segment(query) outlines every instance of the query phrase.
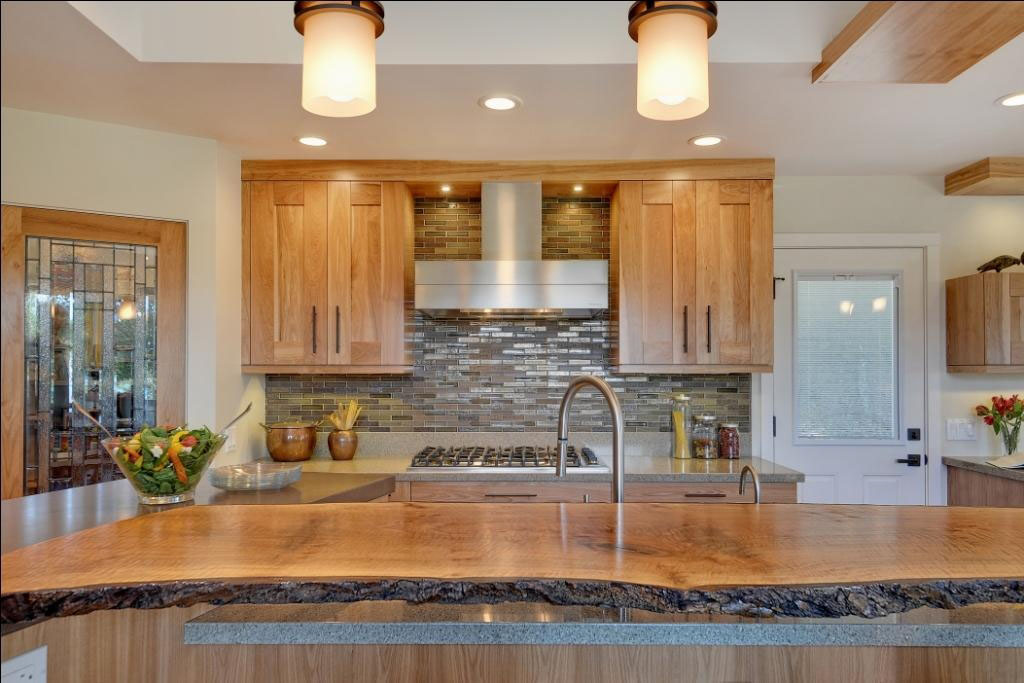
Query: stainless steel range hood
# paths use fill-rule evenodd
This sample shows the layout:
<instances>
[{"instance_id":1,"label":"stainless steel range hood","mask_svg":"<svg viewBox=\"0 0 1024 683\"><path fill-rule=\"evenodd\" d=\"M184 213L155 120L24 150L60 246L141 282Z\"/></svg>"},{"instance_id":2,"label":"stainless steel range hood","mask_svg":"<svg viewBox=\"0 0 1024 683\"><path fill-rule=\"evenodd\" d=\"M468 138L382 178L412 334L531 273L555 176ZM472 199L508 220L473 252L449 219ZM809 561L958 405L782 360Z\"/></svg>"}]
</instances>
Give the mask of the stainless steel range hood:
<instances>
[{"instance_id":1,"label":"stainless steel range hood","mask_svg":"<svg viewBox=\"0 0 1024 683\"><path fill-rule=\"evenodd\" d=\"M434 317L448 317L463 312L477 312L499 317L554 315L569 317L590 317L608 306L608 265L606 260L542 260L541 239L541 182L482 183L482 260L419 261L415 262L415 307Z\"/></svg>"}]
</instances>

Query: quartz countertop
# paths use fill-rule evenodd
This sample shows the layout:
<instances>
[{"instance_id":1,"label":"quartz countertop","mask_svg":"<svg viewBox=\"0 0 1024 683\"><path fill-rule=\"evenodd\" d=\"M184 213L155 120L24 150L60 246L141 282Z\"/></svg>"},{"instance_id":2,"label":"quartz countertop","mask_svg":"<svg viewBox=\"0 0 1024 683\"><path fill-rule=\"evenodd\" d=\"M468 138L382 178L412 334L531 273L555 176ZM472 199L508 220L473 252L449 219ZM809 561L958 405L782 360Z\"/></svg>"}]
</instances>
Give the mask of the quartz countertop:
<instances>
[{"instance_id":1,"label":"quartz countertop","mask_svg":"<svg viewBox=\"0 0 1024 683\"><path fill-rule=\"evenodd\" d=\"M802 473L759 458L723 459L703 460L697 459L677 460L667 456L626 455L624 479L628 482L655 482L738 483L740 473L745 465L750 465L757 470L762 483L797 483L805 480ZM467 468L463 471L432 471L430 467L409 471L412 454L357 457L350 461L336 461L317 457L303 464L304 472L362 473L391 474L399 481L555 481L555 476L550 472L511 472L496 468ZM558 481L583 481L587 482L610 481L610 473L581 472L570 469L565 478ZM600 459L608 465L607 456L599 455Z\"/></svg>"},{"instance_id":2,"label":"quartz countertop","mask_svg":"<svg viewBox=\"0 0 1024 683\"><path fill-rule=\"evenodd\" d=\"M992 458L978 457L965 457L943 456L942 463L949 467L955 467L985 474L991 476L1023 482L1024 482L1024 468L1010 469L997 467L985 462Z\"/></svg>"},{"instance_id":3,"label":"quartz countertop","mask_svg":"<svg viewBox=\"0 0 1024 683\"><path fill-rule=\"evenodd\" d=\"M185 624L184 639L187 644L220 645L298 645L327 644L408 645L583 645L777 646L967 647L1024 648L1024 605L977 604L950 610L924 607L875 619L853 616L834 618L812 617L747 617L719 614L660 613L637 609L519 603L475 605L417 604L395 601L363 602L343 604L299 605L229 605L213 609Z\"/></svg>"},{"instance_id":4,"label":"quartz countertop","mask_svg":"<svg viewBox=\"0 0 1024 683\"><path fill-rule=\"evenodd\" d=\"M265 491L230 492L213 487L206 478L197 486L195 501L171 505L152 506L139 504L137 495L128 481L122 480L4 500L0 506L2 521L2 552L116 521L191 505L297 504L323 502L358 502L372 500L391 493L394 489L394 477L386 473L328 473L304 472L299 482L279 490Z\"/></svg>"},{"instance_id":5,"label":"quartz countertop","mask_svg":"<svg viewBox=\"0 0 1024 683\"><path fill-rule=\"evenodd\" d=\"M126 519L16 549L0 556L0 623L9 624L120 608L157 608L208 603L323 603L374 600L467 604L529 602L611 608L628 607L668 613L699 612L748 616L880 617L924 606L948 609L976 603L1024 603L1024 511L1004 508L918 507L844 505L664 504L511 504L340 503L277 506L272 513L252 505L197 505Z\"/></svg>"}]
</instances>

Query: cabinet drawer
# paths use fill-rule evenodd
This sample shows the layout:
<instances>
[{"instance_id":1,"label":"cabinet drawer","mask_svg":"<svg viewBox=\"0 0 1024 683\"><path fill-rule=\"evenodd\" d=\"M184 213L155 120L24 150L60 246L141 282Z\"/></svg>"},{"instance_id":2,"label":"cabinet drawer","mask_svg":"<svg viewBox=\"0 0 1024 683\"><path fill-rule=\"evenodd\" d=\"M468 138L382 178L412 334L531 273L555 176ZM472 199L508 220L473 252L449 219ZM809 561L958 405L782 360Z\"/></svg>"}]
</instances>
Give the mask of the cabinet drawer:
<instances>
[{"instance_id":1,"label":"cabinet drawer","mask_svg":"<svg viewBox=\"0 0 1024 683\"><path fill-rule=\"evenodd\" d=\"M410 488L410 500L421 502L497 502L504 503L525 502L610 502L610 489L608 483L596 484L576 482L513 482L507 481L485 482L423 482L413 481Z\"/></svg>"},{"instance_id":2,"label":"cabinet drawer","mask_svg":"<svg viewBox=\"0 0 1024 683\"><path fill-rule=\"evenodd\" d=\"M740 496L738 490L738 484L728 483L721 484L713 483L658 483L638 482L626 484L625 497L627 502L680 502L703 503L749 503L753 501L753 485L748 479L744 495ZM797 503L796 484L761 484L761 503Z\"/></svg>"}]
</instances>

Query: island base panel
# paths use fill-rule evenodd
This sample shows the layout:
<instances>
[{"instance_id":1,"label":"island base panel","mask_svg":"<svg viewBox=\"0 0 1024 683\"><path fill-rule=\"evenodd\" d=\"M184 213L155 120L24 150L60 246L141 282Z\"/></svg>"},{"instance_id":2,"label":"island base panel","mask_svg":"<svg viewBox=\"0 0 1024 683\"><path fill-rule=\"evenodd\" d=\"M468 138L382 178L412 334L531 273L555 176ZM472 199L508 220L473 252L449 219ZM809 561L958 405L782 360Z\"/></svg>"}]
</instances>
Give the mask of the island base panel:
<instances>
[{"instance_id":1,"label":"island base panel","mask_svg":"<svg viewBox=\"0 0 1024 683\"><path fill-rule=\"evenodd\" d=\"M183 624L212 608L208 604L184 608L100 611L81 616L53 619L9 633L2 638L2 656L4 660L43 645L48 645L48 677L56 681L191 681L246 681L252 683L307 680L398 681L421 680L450 682L551 680L564 681L753 680L763 682L826 681L841 680L846 683L1013 681L1024 679L1024 650L1003 648L771 647L564 646L417 646L331 645L227 646L183 645ZM126 643L146 644L139 647L126 647Z\"/></svg>"}]
</instances>

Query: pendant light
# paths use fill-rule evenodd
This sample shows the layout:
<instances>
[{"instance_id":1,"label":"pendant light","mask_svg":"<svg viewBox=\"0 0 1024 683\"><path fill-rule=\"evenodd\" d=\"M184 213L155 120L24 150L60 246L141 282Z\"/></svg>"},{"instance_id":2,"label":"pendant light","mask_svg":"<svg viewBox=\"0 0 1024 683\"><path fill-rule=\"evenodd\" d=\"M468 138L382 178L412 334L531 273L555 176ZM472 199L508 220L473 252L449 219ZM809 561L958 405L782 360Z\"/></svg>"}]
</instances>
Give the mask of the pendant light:
<instances>
[{"instance_id":1,"label":"pendant light","mask_svg":"<svg viewBox=\"0 0 1024 683\"><path fill-rule=\"evenodd\" d=\"M708 40L717 29L717 5L715 1L642 0L633 3L628 13L629 23L628 30L630 37L638 43L637 64L637 111L644 117L659 120L678 120L695 117L709 108L708 79Z\"/></svg>"},{"instance_id":2,"label":"pendant light","mask_svg":"<svg viewBox=\"0 0 1024 683\"><path fill-rule=\"evenodd\" d=\"M376 106L375 41L384 31L384 11L380 2L361 0L335 2L313 1L298 1L294 3L294 26L303 37L302 107L309 112L323 116L348 117L364 115L374 110Z\"/></svg>"}]
</instances>

